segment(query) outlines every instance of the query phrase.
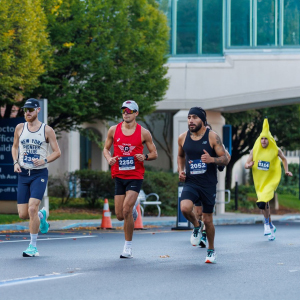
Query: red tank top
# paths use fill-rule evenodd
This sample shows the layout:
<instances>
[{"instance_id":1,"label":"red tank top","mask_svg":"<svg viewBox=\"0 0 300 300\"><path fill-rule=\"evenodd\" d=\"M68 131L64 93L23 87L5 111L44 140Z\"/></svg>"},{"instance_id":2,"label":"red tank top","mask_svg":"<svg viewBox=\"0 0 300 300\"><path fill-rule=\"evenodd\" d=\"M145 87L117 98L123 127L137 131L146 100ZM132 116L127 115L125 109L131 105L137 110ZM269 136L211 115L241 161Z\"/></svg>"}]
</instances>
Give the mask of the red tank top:
<instances>
[{"instance_id":1,"label":"red tank top","mask_svg":"<svg viewBox=\"0 0 300 300\"><path fill-rule=\"evenodd\" d=\"M123 121L117 125L115 133L113 142L114 150L113 156L118 156L118 160L111 168L112 178L118 177L124 179L143 179L145 170L143 162L137 160L134 156L136 154L143 154L143 149L144 147L142 143L141 132L141 125L137 124L135 131L132 135L128 136L124 135L122 131L122 127Z\"/></svg>"}]
</instances>

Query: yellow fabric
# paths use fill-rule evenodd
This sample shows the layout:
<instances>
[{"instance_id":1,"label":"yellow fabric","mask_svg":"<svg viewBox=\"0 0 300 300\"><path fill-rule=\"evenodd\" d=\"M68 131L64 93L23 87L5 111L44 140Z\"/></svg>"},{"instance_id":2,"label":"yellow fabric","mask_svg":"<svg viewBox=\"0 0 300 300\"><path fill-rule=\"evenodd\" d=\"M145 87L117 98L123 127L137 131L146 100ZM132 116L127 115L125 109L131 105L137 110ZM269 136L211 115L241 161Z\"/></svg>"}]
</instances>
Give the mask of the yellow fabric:
<instances>
[{"instance_id":1,"label":"yellow fabric","mask_svg":"<svg viewBox=\"0 0 300 300\"><path fill-rule=\"evenodd\" d=\"M265 119L263 125L263 129L260 135L257 139L254 145L253 150L253 158L254 164L252 168L253 178L258 200L256 202L268 202L274 197L274 193L278 187L281 177L281 164L280 160L278 156L278 148L276 142L271 134L269 130L269 124L267 119ZM269 140L269 144L267 148L263 148L261 144L261 137L265 137ZM269 162L269 167L267 166Z\"/></svg>"}]
</instances>

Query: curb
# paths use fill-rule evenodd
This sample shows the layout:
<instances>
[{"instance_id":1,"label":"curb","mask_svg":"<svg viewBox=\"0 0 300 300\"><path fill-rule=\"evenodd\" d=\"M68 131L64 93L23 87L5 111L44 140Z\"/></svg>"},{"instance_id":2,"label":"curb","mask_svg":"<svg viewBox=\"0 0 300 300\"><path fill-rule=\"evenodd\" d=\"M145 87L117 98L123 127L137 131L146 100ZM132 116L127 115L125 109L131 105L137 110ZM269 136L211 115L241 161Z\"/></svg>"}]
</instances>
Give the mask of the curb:
<instances>
[{"instance_id":1,"label":"curb","mask_svg":"<svg viewBox=\"0 0 300 300\"><path fill-rule=\"evenodd\" d=\"M300 221L300 215L291 215L284 217L280 219L279 218L279 222L294 221Z\"/></svg>"},{"instance_id":2,"label":"curb","mask_svg":"<svg viewBox=\"0 0 300 300\"><path fill-rule=\"evenodd\" d=\"M0 233L1 231L14 230L28 230L29 228L25 226L10 224L6 224L8 225L0 225Z\"/></svg>"}]
</instances>

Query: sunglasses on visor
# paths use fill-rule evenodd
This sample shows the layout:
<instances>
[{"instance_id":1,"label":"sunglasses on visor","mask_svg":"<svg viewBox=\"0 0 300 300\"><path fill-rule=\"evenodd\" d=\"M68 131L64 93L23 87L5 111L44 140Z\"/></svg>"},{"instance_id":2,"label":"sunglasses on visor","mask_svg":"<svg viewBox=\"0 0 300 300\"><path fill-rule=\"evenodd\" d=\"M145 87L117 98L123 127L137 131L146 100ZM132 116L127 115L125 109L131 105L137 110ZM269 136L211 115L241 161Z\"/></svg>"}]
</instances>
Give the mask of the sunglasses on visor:
<instances>
[{"instance_id":1,"label":"sunglasses on visor","mask_svg":"<svg viewBox=\"0 0 300 300\"><path fill-rule=\"evenodd\" d=\"M33 112L37 109L35 108L23 108L23 109L25 113L29 112Z\"/></svg>"},{"instance_id":2,"label":"sunglasses on visor","mask_svg":"<svg viewBox=\"0 0 300 300\"><path fill-rule=\"evenodd\" d=\"M136 110L131 110L128 108L124 108L122 109L121 110L122 114L125 114L125 112L128 114L132 114L136 112Z\"/></svg>"}]
</instances>

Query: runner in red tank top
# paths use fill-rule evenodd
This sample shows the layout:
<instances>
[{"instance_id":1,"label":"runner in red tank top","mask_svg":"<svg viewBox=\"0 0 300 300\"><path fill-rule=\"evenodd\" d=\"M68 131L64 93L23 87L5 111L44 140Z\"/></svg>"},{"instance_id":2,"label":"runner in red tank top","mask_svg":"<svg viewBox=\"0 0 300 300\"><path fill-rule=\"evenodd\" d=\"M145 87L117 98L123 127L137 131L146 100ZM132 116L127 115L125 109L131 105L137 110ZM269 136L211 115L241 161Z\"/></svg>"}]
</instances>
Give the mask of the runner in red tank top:
<instances>
[{"instance_id":1,"label":"runner in red tank top","mask_svg":"<svg viewBox=\"0 0 300 300\"><path fill-rule=\"evenodd\" d=\"M139 109L135 101L129 100L124 102L121 108L122 111L123 121L117 125L110 127L103 151L104 156L111 167L112 178L115 178L115 210L118 220L124 220L125 245L120 258L132 258L132 239L134 227L134 222L137 217L137 212L136 208L138 204L137 198L141 188L144 176L144 160L155 160L157 157L157 152L151 136L150 132L137 123L136 119ZM149 154L143 154L144 144L146 144ZM114 148L114 152L112 156L110 151L112 144Z\"/></svg>"}]
</instances>

